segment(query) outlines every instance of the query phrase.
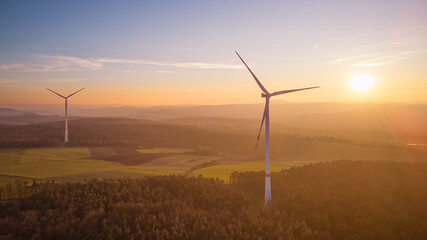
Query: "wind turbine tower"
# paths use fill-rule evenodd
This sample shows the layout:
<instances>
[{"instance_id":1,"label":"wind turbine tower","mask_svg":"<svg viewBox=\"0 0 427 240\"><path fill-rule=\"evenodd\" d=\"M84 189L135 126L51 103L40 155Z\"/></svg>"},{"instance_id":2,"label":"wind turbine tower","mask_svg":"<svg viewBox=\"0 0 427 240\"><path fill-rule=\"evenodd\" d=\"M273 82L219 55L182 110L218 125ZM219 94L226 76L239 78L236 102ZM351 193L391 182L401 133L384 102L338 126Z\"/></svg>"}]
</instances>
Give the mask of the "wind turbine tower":
<instances>
[{"instance_id":1,"label":"wind turbine tower","mask_svg":"<svg viewBox=\"0 0 427 240\"><path fill-rule=\"evenodd\" d=\"M67 102L68 98L79 92L83 90L84 88L81 89L71 94L66 97L48 88L46 89L61 97L65 99L65 137L64 141L66 145L68 142L68 109L67 111L68 106Z\"/></svg>"},{"instance_id":2,"label":"wind turbine tower","mask_svg":"<svg viewBox=\"0 0 427 240\"><path fill-rule=\"evenodd\" d=\"M261 95L265 100L265 106L260 128L256 143L256 147L260 136L264 122L265 122L265 136L266 134L265 141L265 178L265 205L268 205L272 199L271 194L271 187L270 164L270 140L269 117L269 103L271 97L283 94L299 91L311 89L315 88L319 88L319 86L297 89L278 91L272 93L268 92L262 84L244 61L240 56L236 50L236 53L240 59L249 71L262 91L263 92Z\"/></svg>"}]
</instances>

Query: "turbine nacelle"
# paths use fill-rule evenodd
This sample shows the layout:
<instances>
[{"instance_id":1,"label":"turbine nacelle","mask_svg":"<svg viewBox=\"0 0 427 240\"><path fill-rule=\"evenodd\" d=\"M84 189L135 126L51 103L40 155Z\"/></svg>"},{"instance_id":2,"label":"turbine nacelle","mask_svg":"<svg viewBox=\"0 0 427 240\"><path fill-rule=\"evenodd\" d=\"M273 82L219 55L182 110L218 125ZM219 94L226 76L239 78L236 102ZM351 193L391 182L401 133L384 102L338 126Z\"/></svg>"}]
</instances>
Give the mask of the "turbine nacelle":
<instances>
[{"instance_id":1,"label":"turbine nacelle","mask_svg":"<svg viewBox=\"0 0 427 240\"><path fill-rule=\"evenodd\" d=\"M265 93L261 93L261 97L263 98L267 98L265 97L269 96Z\"/></svg>"}]
</instances>

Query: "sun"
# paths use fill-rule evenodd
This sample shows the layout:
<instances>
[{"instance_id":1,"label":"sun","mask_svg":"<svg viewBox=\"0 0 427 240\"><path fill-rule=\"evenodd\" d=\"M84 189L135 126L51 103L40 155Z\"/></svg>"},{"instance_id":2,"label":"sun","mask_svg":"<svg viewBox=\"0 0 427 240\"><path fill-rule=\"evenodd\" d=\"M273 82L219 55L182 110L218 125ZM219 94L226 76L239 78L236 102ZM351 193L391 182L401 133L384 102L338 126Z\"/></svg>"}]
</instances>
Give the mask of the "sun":
<instances>
[{"instance_id":1,"label":"sun","mask_svg":"<svg viewBox=\"0 0 427 240\"><path fill-rule=\"evenodd\" d=\"M353 90L360 92L365 92L371 90L375 82L375 78L369 75L365 74L355 74L350 80L350 86L351 86Z\"/></svg>"}]
</instances>

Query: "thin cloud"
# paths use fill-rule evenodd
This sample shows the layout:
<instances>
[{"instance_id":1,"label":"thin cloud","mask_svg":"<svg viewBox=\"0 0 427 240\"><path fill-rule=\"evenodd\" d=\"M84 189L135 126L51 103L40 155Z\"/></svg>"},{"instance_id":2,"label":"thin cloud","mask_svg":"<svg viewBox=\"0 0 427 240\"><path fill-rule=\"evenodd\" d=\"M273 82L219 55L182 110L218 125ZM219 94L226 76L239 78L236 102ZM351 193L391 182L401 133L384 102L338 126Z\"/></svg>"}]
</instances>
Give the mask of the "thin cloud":
<instances>
[{"instance_id":1,"label":"thin cloud","mask_svg":"<svg viewBox=\"0 0 427 240\"><path fill-rule=\"evenodd\" d=\"M394 42L390 44L394 45L409 45L409 43L405 42Z\"/></svg>"},{"instance_id":2,"label":"thin cloud","mask_svg":"<svg viewBox=\"0 0 427 240\"><path fill-rule=\"evenodd\" d=\"M167 71L158 70L154 71L149 71L147 72L159 73L174 74L177 72L175 71Z\"/></svg>"},{"instance_id":3,"label":"thin cloud","mask_svg":"<svg viewBox=\"0 0 427 240\"><path fill-rule=\"evenodd\" d=\"M419 52L413 51L405 51L399 53L374 57L372 58L361 61L354 64L351 66L360 67L369 67L382 66L402 61L418 53Z\"/></svg>"},{"instance_id":4,"label":"thin cloud","mask_svg":"<svg viewBox=\"0 0 427 240\"><path fill-rule=\"evenodd\" d=\"M81 58L66 56L56 56L40 55L37 59L38 63L28 63L6 64L0 64L0 71L30 72L50 72L71 71L92 70L96 70L106 68L105 64L123 63L126 64L135 64L159 66L182 68L209 69L238 69L243 68L239 65L215 63L193 62L163 62L140 59L128 59L106 58ZM165 71L160 72L164 73Z\"/></svg>"},{"instance_id":5,"label":"thin cloud","mask_svg":"<svg viewBox=\"0 0 427 240\"><path fill-rule=\"evenodd\" d=\"M239 65L215 64L209 63L207 63L193 62L191 63L172 63L171 66L179 67L184 68L189 68L208 69L240 69L243 67Z\"/></svg>"},{"instance_id":6,"label":"thin cloud","mask_svg":"<svg viewBox=\"0 0 427 240\"><path fill-rule=\"evenodd\" d=\"M335 65L339 64L343 64L351 62L359 61L361 59L367 59L372 57L376 55L358 55L360 56L344 57L339 57L330 61L326 62L326 64Z\"/></svg>"},{"instance_id":7,"label":"thin cloud","mask_svg":"<svg viewBox=\"0 0 427 240\"><path fill-rule=\"evenodd\" d=\"M376 67L383 66L383 64L381 63L358 63L356 64L351 65L354 67Z\"/></svg>"},{"instance_id":8,"label":"thin cloud","mask_svg":"<svg viewBox=\"0 0 427 240\"><path fill-rule=\"evenodd\" d=\"M309 58L293 57L288 57L272 56L258 56L262 58L275 59L283 60L294 61L304 61L309 60Z\"/></svg>"},{"instance_id":9,"label":"thin cloud","mask_svg":"<svg viewBox=\"0 0 427 240\"><path fill-rule=\"evenodd\" d=\"M73 83L84 82L88 80L88 79L68 78L56 78L48 79L44 78L40 79L22 78L13 79L5 78L0 78L0 86L3 87L21 87L26 86L30 83L39 83L43 84L48 83Z\"/></svg>"},{"instance_id":10,"label":"thin cloud","mask_svg":"<svg viewBox=\"0 0 427 240\"><path fill-rule=\"evenodd\" d=\"M105 58L101 58L103 59L98 59L99 62L104 63L118 63L137 64L148 65L161 66L165 66L183 68L209 69L239 69L243 67L239 65L223 64L212 63L194 62L161 62L139 59L121 59Z\"/></svg>"},{"instance_id":11,"label":"thin cloud","mask_svg":"<svg viewBox=\"0 0 427 240\"><path fill-rule=\"evenodd\" d=\"M23 70L27 67L26 66L25 64L0 64L0 70L3 71L13 71L17 70L18 71Z\"/></svg>"},{"instance_id":12,"label":"thin cloud","mask_svg":"<svg viewBox=\"0 0 427 240\"><path fill-rule=\"evenodd\" d=\"M55 78L53 79L41 79L33 80L34 82L47 83L74 83L87 81L87 79L68 78Z\"/></svg>"},{"instance_id":13,"label":"thin cloud","mask_svg":"<svg viewBox=\"0 0 427 240\"><path fill-rule=\"evenodd\" d=\"M37 60L42 63L30 63L8 64L0 64L0 71L31 72L52 72L84 70L92 70L99 69L103 68L103 64L92 59L86 59L67 56L54 56L40 55Z\"/></svg>"},{"instance_id":14,"label":"thin cloud","mask_svg":"<svg viewBox=\"0 0 427 240\"><path fill-rule=\"evenodd\" d=\"M65 68L69 68L74 69L72 68L81 69L98 69L103 68L103 65L96 59L89 58L89 59L80 58L67 56L53 56L41 55L41 58L47 59L49 61L54 63L53 66L56 67L61 68L61 67Z\"/></svg>"},{"instance_id":15,"label":"thin cloud","mask_svg":"<svg viewBox=\"0 0 427 240\"><path fill-rule=\"evenodd\" d=\"M156 48L162 49L173 50L188 51L204 51L204 49L192 48L187 48L171 47L158 47Z\"/></svg>"},{"instance_id":16,"label":"thin cloud","mask_svg":"<svg viewBox=\"0 0 427 240\"><path fill-rule=\"evenodd\" d=\"M174 74L177 72L175 71L171 71L161 70L145 71L134 71L128 70L124 70L121 72L128 73L152 73L167 74Z\"/></svg>"},{"instance_id":17,"label":"thin cloud","mask_svg":"<svg viewBox=\"0 0 427 240\"><path fill-rule=\"evenodd\" d=\"M404 51L392 54L382 55L377 54L375 55L364 55L349 57L343 57L337 58L326 63L328 64L350 64L354 67L380 67L386 65L392 64L403 61L407 59L416 55L422 54L426 52L425 50L419 50L417 51Z\"/></svg>"}]
</instances>

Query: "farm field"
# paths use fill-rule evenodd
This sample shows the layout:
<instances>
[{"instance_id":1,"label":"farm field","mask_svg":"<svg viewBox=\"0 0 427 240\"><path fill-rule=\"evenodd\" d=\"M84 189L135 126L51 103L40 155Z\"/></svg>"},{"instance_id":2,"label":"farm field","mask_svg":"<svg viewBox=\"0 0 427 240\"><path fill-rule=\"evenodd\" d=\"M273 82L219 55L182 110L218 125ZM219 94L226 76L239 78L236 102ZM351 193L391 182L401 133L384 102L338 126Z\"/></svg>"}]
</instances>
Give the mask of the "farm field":
<instances>
[{"instance_id":1,"label":"farm field","mask_svg":"<svg viewBox=\"0 0 427 240\"><path fill-rule=\"evenodd\" d=\"M30 179L52 179L58 177L105 171L121 170L122 166L116 163L101 160L91 159L90 151L86 148L29 148L27 149L4 149L0 150L0 174L3 178L0 178L0 187L5 185L9 181L17 178Z\"/></svg>"},{"instance_id":2,"label":"farm field","mask_svg":"<svg viewBox=\"0 0 427 240\"><path fill-rule=\"evenodd\" d=\"M175 148L160 148L128 150L123 148L95 147L87 148L83 147L57 148L38 148L4 149L0 150L0 187L4 187L8 182L20 179L25 179L29 181L33 179L42 180L71 181L71 182L82 181L86 179L148 176L163 175L183 175L196 176L201 175L208 178L218 178L228 182L230 174L234 171L260 171L264 169L264 162L243 162L240 160L227 160L220 156L203 156L192 154L193 149ZM126 151L132 152L142 158L149 156L150 160L141 164L129 165L124 164L114 160L126 155L122 153ZM288 162L284 163L272 163L272 171L278 171L303 164L307 164L309 162Z\"/></svg>"},{"instance_id":3,"label":"farm field","mask_svg":"<svg viewBox=\"0 0 427 240\"><path fill-rule=\"evenodd\" d=\"M149 148L147 149L137 149L138 152L143 154L146 153L187 153L193 151L193 149L183 148Z\"/></svg>"},{"instance_id":4,"label":"farm field","mask_svg":"<svg viewBox=\"0 0 427 240\"><path fill-rule=\"evenodd\" d=\"M156 175L169 174L174 172L159 169L155 169L148 167L126 166L116 162L95 159L98 157L104 156L110 156L116 154L109 148L94 148L74 147L72 148L38 148L16 149L4 149L0 150L0 187L6 186L7 182L19 179L35 179L42 180L51 179L67 181L78 181L86 179L101 177L115 177L149 175Z\"/></svg>"},{"instance_id":5,"label":"farm field","mask_svg":"<svg viewBox=\"0 0 427 240\"><path fill-rule=\"evenodd\" d=\"M229 178L232 172L236 171L240 172L244 172L261 171L265 169L265 163L261 161L256 162L240 163L236 164L212 166L198 169L190 174L193 176L201 175L206 178L218 178L222 180L226 183L229 183ZM315 163L315 161L295 161L293 162L285 162L271 163L271 172L278 172L284 169L288 169L294 166L300 166Z\"/></svg>"},{"instance_id":6,"label":"farm field","mask_svg":"<svg viewBox=\"0 0 427 240\"><path fill-rule=\"evenodd\" d=\"M181 174L185 174L191 172L191 171L204 166L208 166L220 164L225 161L222 157L218 156L202 156L190 154L181 154L177 155L173 155L165 157L160 158L150 162L140 165L145 168L152 169L162 169L166 171L171 171L176 172Z\"/></svg>"}]
</instances>

